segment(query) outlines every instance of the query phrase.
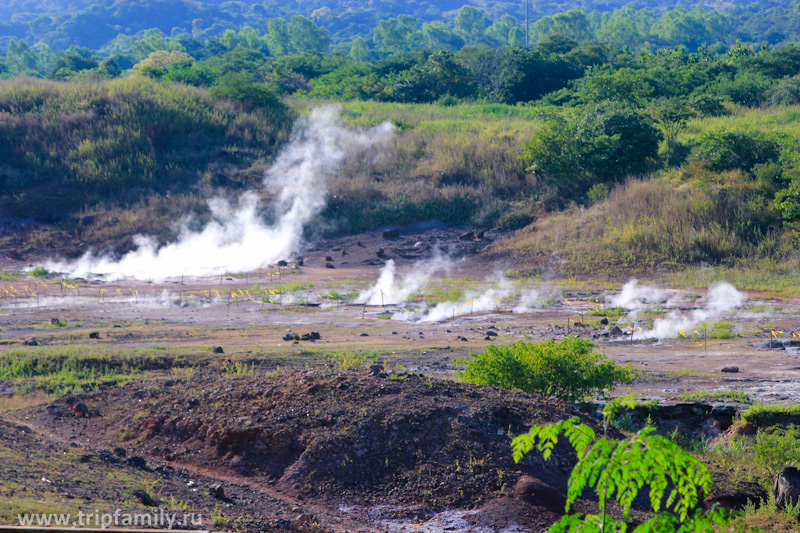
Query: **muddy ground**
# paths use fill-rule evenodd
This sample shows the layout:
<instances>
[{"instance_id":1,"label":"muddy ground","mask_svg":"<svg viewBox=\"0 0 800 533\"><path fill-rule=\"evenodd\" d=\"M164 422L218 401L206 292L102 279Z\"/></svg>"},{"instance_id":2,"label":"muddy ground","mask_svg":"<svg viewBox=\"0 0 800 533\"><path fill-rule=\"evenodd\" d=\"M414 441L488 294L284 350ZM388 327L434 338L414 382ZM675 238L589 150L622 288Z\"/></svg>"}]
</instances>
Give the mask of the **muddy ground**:
<instances>
[{"instance_id":1,"label":"muddy ground","mask_svg":"<svg viewBox=\"0 0 800 533\"><path fill-rule=\"evenodd\" d=\"M486 289L483 277L518 266L508 259L499 264L484 253L497 234L465 235L468 229L420 228L387 239L376 233L318 242L305 248L301 267L292 256L286 266L210 277L139 281L108 279L58 281L58 276L0 281L0 350L69 350L162 353L176 361L125 384L53 396L29 395L29 403L1 412L0 511L8 513L33 497L53 509L162 508L203 511L205 527L221 530L436 531L541 531L558 517L572 457L565 449L547 464L532 456L519 466L512 462L508 439L536 422L547 422L578 414L571 406L550 399L461 384L456 379L457 361L494 344L562 338L569 334L592 338L610 358L641 371L639 379L613 394L679 402L685 392L737 390L760 402L793 402L800 398L800 357L792 341L800 330L800 302L752 293L740 308L721 317L735 333L722 340L695 335L662 341L632 340L627 334L633 324L647 328L659 312L637 318L611 316L607 325L593 314L621 284L516 280L512 295L497 301L495 309L425 322L392 320L404 310L434 300L455 286L465 293ZM457 258L455 270L414 301L401 306L361 305L329 294L353 295L374 283L388 258L395 260L401 274L438 250ZM687 313L702 305L703 290L671 287L685 296L679 311ZM534 289L543 296L541 307L518 313L519 295ZM711 435L724 429L704 418L687 425ZM2 259L3 270L35 264L37 258ZM343 370L339 363L360 354L365 360L358 370ZM0 383L6 396L22 393L18 381ZM274 287L303 286L292 294L273 294ZM154 501L144 506L136 491L145 491ZM381 363L385 372L373 375L366 366ZM208 493L214 484L222 484L224 495ZM744 487L718 472L735 491ZM317 338L294 340L315 331ZM39 347L23 345L33 337ZM619 322L623 335L611 330Z\"/></svg>"}]
</instances>

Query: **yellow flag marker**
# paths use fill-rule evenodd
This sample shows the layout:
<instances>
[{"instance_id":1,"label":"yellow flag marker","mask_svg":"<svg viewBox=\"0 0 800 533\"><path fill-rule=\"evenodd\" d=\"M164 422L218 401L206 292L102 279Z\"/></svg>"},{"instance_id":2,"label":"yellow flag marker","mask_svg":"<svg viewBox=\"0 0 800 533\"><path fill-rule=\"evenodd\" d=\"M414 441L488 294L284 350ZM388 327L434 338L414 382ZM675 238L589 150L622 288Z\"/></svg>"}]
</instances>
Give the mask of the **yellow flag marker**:
<instances>
[{"instance_id":1,"label":"yellow flag marker","mask_svg":"<svg viewBox=\"0 0 800 533\"><path fill-rule=\"evenodd\" d=\"M685 331L679 330L679 334L683 337L684 337L685 339L686 335L684 332Z\"/></svg>"}]
</instances>

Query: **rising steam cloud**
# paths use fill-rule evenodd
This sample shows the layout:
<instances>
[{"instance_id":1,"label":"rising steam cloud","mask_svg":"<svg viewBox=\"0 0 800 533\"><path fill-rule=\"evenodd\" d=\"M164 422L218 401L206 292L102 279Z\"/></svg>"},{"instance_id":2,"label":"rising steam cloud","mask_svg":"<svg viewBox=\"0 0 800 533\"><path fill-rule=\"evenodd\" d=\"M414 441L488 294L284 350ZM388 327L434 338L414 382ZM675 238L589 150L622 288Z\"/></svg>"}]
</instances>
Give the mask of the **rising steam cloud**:
<instances>
[{"instance_id":1,"label":"rising steam cloud","mask_svg":"<svg viewBox=\"0 0 800 533\"><path fill-rule=\"evenodd\" d=\"M503 300L512 294L513 290L510 282L501 276L493 280L489 280L491 286L482 292L471 292L459 301L448 301L442 302L431 308L422 307L411 309L406 308L402 311L392 315L392 320L397 320L413 322L439 322L465 315L496 310L500 308Z\"/></svg>"},{"instance_id":2,"label":"rising steam cloud","mask_svg":"<svg viewBox=\"0 0 800 533\"><path fill-rule=\"evenodd\" d=\"M210 199L209 207L214 219L201 232L192 232L185 223L180 230L178 241L159 248L156 239L138 235L134 240L137 248L117 261L109 258L88 253L79 260L69 263L50 263L47 267L54 271L69 272L73 277L101 274L140 279L159 279L182 275L197 276L217 274L223 271L245 271L260 268L287 257L297 249L302 237L303 227L324 208L327 191L327 182L347 156L370 150L380 153L390 140L393 127L389 122L365 131L345 128L338 119L339 106L328 106L313 110L309 117L298 120L289 143L280 152L271 168L265 172L264 186L277 194L275 203L276 223L268 226L258 214L260 203L256 193L252 191L242 195L236 206L221 198Z\"/></svg>"},{"instance_id":3,"label":"rising steam cloud","mask_svg":"<svg viewBox=\"0 0 800 533\"><path fill-rule=\"evenodd\" d=\"M683 332L688 336L702 323L716 319L742 306L746 299L745 295L726 282L720 282L711 285L708 290L704 307L696 309L688 314L681 314L676 311L671 311L666 317L655 319L652 330L644 331L639 331L634 334L635 339L659 339L676 338Z\"/></svg>"},{"instance_id":4,"label":"rising steam cloud","mask_svg":"<svg viewBox=\"0 0 800 533\"><path fill-rule=\"evenodd\" d=\"M402 279L398 280L396 274L396 268L393 260L389 260L382 269L376 283L371 287L360 293L355 302L371 305L392 305L404 303L426 285L432 277L440 272L449 273L453 265L448 257L436 253L432 258L415 263L411 270Z\"/></svg>"}]
</instances>

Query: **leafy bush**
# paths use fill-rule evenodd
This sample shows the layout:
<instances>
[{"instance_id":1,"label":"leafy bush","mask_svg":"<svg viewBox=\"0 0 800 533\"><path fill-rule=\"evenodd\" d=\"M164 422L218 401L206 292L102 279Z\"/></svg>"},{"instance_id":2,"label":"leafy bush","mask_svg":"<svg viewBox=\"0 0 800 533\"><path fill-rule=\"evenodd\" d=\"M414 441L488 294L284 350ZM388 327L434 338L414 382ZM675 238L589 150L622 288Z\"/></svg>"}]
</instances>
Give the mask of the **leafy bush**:
<instances>
[{"instance_id":1,"label":"leafy bush","mask_svg":"<svg viewBox=\"0 0 800 533\"><path fill-rule=\"evenodd\" d=\"M547 177L566 194L574 196L583 195L594 183L606 181L618 181L630 175L647 173L655 168L661 134L654 126L651 118L643 113L621 104L608 102L585 107L581 111L548 121L536 132L525 146L522 158L528 165L528 170Z\"/></svg>"},{"instance_id":2,"label":"leafy bush","mask_svg":"<svg viewBox=\"0 0 800 533\"><path fill-rule=\"evenodd\" d=\"M800 77L793 77L781 80L776 86L769 90L765 97L768 104L778 106L787 106L800 104Z\"/></svg>"},{"instance_id":3,"label":"leafy bush","mask_svg":"<svg viewBox=\"0 0 800 533\"><path fill-rule=\"evenodd\" d=\"M724 80L717 84L716 88L716 92L722 96L727 97L732 102L743 106L756 107L762 104L765 100L772 84L771 80L763 75L748 73L744 73L731 80Z\"/></svg>"},{"instance_id":4,"label":"leafy bush","mask_svg":"<svg viewBox=\"0 0 800 533\"><path fill-rule=\"evenodd\" d=\"M779 141L772 136L760 132L730 131L717 131L708 133L702 136L693 155L693 159L710 163L712 169L716 171L725 171L739 169L750 172L756 165L777 161L781 153L781 146Z\"/></svg>"},{"instance_id":5,"label":"leafy bush","mask_svg":"<svg viewBox=\"0 0 800 533\"><path fill-rule=\"evenodd\" d=\"M559 342L550 340L539 343L526 343L521 341L510 346L491 346L483 353L474 355L472 360L459 361L466 368L458 373L467 383L487 384L530 393L539 393L571 401L577 401L587 396L601 394L613 388L616 383L631 383L634 371L629 367L621 367L606 358L602 352L596 352L593 344L586 339L570 336Z\"/></svg>"}]
</instances>

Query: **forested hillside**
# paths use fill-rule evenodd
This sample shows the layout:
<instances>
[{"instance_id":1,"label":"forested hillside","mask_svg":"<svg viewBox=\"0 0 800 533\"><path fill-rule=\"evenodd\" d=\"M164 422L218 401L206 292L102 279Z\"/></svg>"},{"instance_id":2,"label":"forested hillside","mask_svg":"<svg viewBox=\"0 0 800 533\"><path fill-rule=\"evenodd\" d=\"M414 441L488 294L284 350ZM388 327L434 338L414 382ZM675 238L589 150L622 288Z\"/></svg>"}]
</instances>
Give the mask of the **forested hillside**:
<instances>
[{"instance_id":1,"label":"forested hillside","mask_svg":"<svg viewBox=\"0 0 800 533\"><path fill-rule=\"evenodd\" d=\"M6 49L11 41L21 41L45 54L75 46L99 50L104 55L125 55L136 48L135 42L153 31L163 38L174 38L182 50L192 53L186 42L226 39L226 32L254 31L278 41L293 34L297 39L295 50L348 51L360 37L374 56L417 47L454 49L482 43L491 46L524 44L524 7L520 1L484 0L464 4L463 0L408 0L400 2L379 1L354 4L340 0L279 1L153 0L47 0L39 2L13 0L0 4L0 50ZM635 49L685 45L692 51L703 45L718 49L739 40L746 43L779 45L797 39L800 17L795 2L702 2L682 4L657 0L632 4L622 0L566 0L558 2L530 2L531 42L536 43L550 35L559 34L578 39L594 39ZM270 43L269 51L273 56L288 53L279 43ZM297 35L319 33L321 38L310 40Z\"/></svg>"}]
</instances>

